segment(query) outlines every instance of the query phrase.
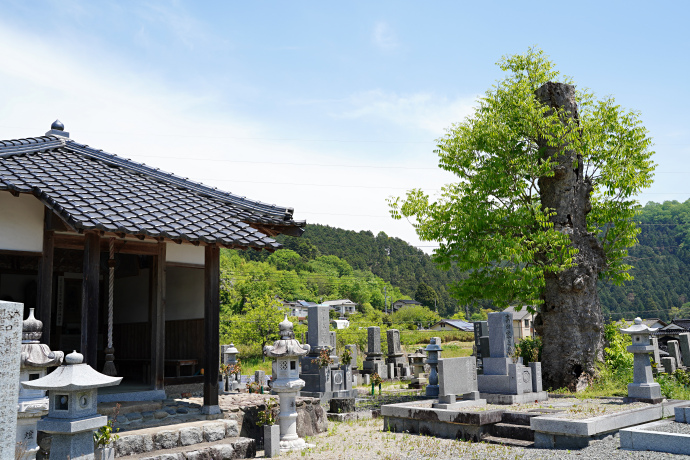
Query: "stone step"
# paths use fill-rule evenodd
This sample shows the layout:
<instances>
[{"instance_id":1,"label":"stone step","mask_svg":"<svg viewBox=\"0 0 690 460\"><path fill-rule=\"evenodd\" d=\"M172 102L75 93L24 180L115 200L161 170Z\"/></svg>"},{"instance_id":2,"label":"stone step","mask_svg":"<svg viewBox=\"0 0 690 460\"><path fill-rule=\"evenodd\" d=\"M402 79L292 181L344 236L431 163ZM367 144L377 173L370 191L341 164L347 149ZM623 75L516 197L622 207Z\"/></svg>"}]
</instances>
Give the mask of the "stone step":
<instances>
[{"instance_id":1,"label":"stone step","mask_svg":"<svg viewBox=\"0 0 690 460\"><path fill-rule=\"evenodd\" d=\"M531 418L539 416L544 415L543 413L534 413L511 411L505 411L502 416L502 422L517 425L521 425L530 426L530 422Z\"/></svg>"},{"instance_id":2,"label":"stone step","mask_svg":"<svg viewBox=\"0 0 690 460\"><path fill-rule=\"evenodd\" d=\"M531 447L535 446L533 441L518 440L520 439L505 438L494 436L486 436L482 438L482 441L492 444L496 444L508 446L519 447Z\"/></svg>"},{"instance_id":3,"label":"stone step","mask_svg":"<svg viewBox=\"0 0 690 460\"><path fill-rule=\"evenodd\" d=\"M501 438L508 438L527 441L534 441L534 431L528 426L499 422L491 426L491 434Z\"/></svg>"},{"instance_id":4,"label":"stone step","mask_svg":"<svg viewBox=\"0 0 690 460\"><path fill-rule=\"evenodd\" d=\"M207 442L214 442L221 441L226 438L235 438L239 436L239 428L237 422L225 419L212 421L198 421L165 426L160 426L129 431L120 433L120 438L113 443L116 457L123 457L140 454L146 454L151 452L191 446Z\"/></svg>"},{"instance_id":5,"label":"stone step","mask_svg":"<svg viewBox=\"0 0 690 460\"><path fill-rule=\"evenodd\" d=\"M206 442L190 446L186 446L132 455L120 458L128 460L203 460L207 459L222 460L253 458L256 456L256 443L252 438L236 437L214 442Z\"/></svg>"}]
</instances>

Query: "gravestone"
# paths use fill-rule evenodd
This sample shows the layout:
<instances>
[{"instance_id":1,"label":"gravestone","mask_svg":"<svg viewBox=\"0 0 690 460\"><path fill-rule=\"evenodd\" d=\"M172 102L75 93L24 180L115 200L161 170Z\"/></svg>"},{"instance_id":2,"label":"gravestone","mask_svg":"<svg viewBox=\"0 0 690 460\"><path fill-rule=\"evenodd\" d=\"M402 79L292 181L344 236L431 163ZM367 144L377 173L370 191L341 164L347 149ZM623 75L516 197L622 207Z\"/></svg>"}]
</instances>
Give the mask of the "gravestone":
<instances>
[{"instance_id":1,"label":"gravestone","mask_svg":"<svg viewBox=\"0 0 690 460\"><path fill-rule=\"evenodd\" d=\"M17 407L19 384L23 313L24 305L20 303L0 301L0 351L0 451L2 455L2 460L14 458L15 450L17 418Z\"/></svg>"},{"instance_id":2,"label":"gravestone","mask_svg":"<svg viewBox=\"0 0 690 460\"><path fill-rule=\"evenodd\" d=\"M512 313L506 312L498 312L488 314L489 335L490 349L490 357L495 358L503 358L512 356L514 351L514 345L513 326ZM502 332L498 333L499 329Z\"/></svg>"},{"instance_id":3,"label":"gravestone","mask_svg":"<svg viewBox=\"0 0 690 460\"><path fill-rule=\"evenodd\" d=\"M667 344L668 352L670 356L674 358L676 367L682 369L684 364L681 358L681 355L679 347L679 342L676 340L670 340Z\"/></svg>"},{"instance_id":4,"label":"gravestone","mask_svg":"<svg viewBox=\"0 0 690 460\"><path fill-rule=\"evenodd\" d=\"M353 344L350 344L345 346L346 349L350 351L351 357L351 361L350 365L352 378L352 386L354 387L358 385L357 368L358 370L357 357L357 345Z\"/></svg>"},{"instance_id":5,"label":"gravestone","mask_svg":"<svg viewBox=\"0 0 690 460\"><path fill-rule=\"evenodd\" d=\"M386 362L388 365L388 378L401 378L403 373L402 369L406 364L400 340L400 331L396 329L389 329L387 332L387 338L388 352Z\"/></svg>"},{"instance_id":6,"label":"gravestone","mask_svg":"<svg viewBox=\"0 0 690 460\"><path fill-rule=\"evenodd\" d=\"M483 369L483 358L489 357L489 348L488 325L488 321L478 321L473 323L474 327L474 345L478 371L481 373L481 369Z\"/></svg>"},{"instance_id":7,"label":"gravestone","mask_svg":"<svg viewBox=\"0 0 690 460\"><path fill-rule=\"evenodd\" d=\"M651 343L653 347L653 362L656 364L657 368L661 365L660 356L660 354L658 342L658 338L656 337L652 337L651 339Z\"/></svg>"},{"instance_id":8,"label":"gravestone","mask_svg":"<svg viewBox=\"0 0 690 460\"><path fill-rule=\"evenodd\" d=\"M670 357L665 357L661 358L661 362L664 372L668 374L673 374L676 370L676 362L675 358L668 356Z\"/></svg>"},{"instance_id":9,"label":"gravestone","mask_svg":"<svg viewBox=\"0 0 690 460\"><path fill-rule=\"evenodd\" d=\"M541 390L541 366L536 363L529 367L522 365L521 360L514 357L514 349L512 319L512 313L506 312L497 312L488 314L490 352L490 356L482 359L483 363L483 374L478 376L478 386L481 397L486 399L490 403L508 404L539 401L547 399L547 393Z\"/></svg>"},{"instance_id":10,"label":"gravestone","mask_svg":"<svg viewBox=\"0 0 690 460\"><path fill-rule=\"evenodd\" d=\"M370 374L376 373L383 379L388 378L387 374L387 370L381 350L380 333L380 328L375 326L367 327L368 344L366 356L361 373Z\"/></svg>"},{"instance_id":11,"label":"gravestone","mask_svg":"<svg viewBox=\"0 0 690 460\"><path fill-rule=\"evenodd\" d=\"M455 403L456 399L475 400L479 400L479 395L477 383L476 358L471 357L448 358L438 359L438 366L439 392L439 404L450 405ZM450 409L450 407L445 407L433 406L443 409Z\"/></svg>"},{"instance_id":12,"label":"gravestone","mask_svg":"<svg viewBox=\"0 0 690 460\"><path fill-rule=\"evenodd\" d=\"M337 356L335 356L334 364L320 368L316 361L319 357L321 350L328 349L331 358L335 352L334 344L336 337L329 329L330 322L328 306L317 305L308 307L308 332L307 337L310 347L309 353L301 358L301 370L299 376L306 383L300 392L302 396L317 397L326 402L332 397L354 397L356 390L352 390L352 378L347 378L348 374L336 366Z\"/></svg>"},{"instance_id":13,"label":"gravestone","mask_svg":"<svg viewBox=\"0 0 690 460\"><path fill-rule=\"evenodd\" d=\"M688 366L690 363L690 333L686 332L678 334L678 338L679 346L681 354L681 358L684 366Z\"/></svg>"}]
</instances>

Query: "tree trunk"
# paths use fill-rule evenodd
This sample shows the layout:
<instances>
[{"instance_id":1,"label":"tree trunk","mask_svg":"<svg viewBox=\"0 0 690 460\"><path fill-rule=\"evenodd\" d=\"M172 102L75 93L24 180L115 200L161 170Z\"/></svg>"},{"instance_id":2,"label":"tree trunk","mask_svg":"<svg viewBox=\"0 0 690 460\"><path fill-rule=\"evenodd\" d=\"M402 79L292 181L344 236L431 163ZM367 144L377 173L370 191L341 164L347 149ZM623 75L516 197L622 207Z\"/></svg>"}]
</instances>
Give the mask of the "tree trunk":
<instances>
[{"instance_id":1,"label":"tree trunk","mask_svg":"<svg viewBox=\"0 0 690 460\"><path fill-rule=\"evenodd\" d=\"M549 220L554 223L554 229L568 235L574 248L578 249L573 268L554 274L545 274L545 288L542 295L543 303L535 326L543 341L542 369L545 387L555 389L565 387L575 391L586 388L596 373L595 363L603 358L603 321L597 288L598 273L605 267L605 255L601 244L594 234L587 232L586 217L591 209L590 197L592 190L591 182L582 176L582 157L576 152L565 147L559 148L548 147L545 141L539 140L544 158L553 158L556 163L554 176L539 178L540 197L542 206L556 212ZM566 116L579 119L574 86L565 84L548 82L536 91L536 97L543 103L553 108L563 108Z\"/></svg>"}]
</instances>

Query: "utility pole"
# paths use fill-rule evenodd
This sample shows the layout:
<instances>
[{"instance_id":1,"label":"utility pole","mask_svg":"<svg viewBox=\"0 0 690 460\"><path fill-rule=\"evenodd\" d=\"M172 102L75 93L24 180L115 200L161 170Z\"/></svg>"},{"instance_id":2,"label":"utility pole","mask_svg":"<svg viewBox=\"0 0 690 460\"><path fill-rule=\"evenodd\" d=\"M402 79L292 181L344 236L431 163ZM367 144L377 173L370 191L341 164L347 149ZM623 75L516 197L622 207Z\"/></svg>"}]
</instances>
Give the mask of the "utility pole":
<instances>
[{"instance_id":1,"label":"utility pole","mask_svg":"<svg viewBox=\"0 0 690 460\"><path fill-rule=\"evenodd\" d=\"M434 297L435 311L437 314L438 312L437 303L437 299L435 298Z\"/></svg>"},{"instance_id":2,"label":"utility pole","mask_svg":"<svg viewBox=\"0 0 690 460\"><path fill-rule=\"evenodd\" d=\"M387 306L387 286L384 286L384 307L386 315L388 313Z\"/></svg>"}]
</instances>

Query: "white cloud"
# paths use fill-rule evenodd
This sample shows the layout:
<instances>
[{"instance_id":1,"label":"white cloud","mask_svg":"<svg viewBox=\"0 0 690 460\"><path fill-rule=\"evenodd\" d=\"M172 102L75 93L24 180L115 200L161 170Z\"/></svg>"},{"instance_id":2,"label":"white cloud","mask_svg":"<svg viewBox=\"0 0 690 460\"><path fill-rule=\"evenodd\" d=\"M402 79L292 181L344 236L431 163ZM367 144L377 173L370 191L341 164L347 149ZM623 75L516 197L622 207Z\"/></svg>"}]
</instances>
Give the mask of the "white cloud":
<instances>
[{"instance_id":1,"label":"white cloud","mask_svg":"<svg viewBox=\"0 0 690 460\"><path fill-rule=\"evenodd\" d=\"M345 118L355 119L362 118L381 119L405 127L412 127L426 131L437 136L443 134L447 128L453 124L461 121L473 113L477 97L470 97L450 99L446 97L424 92L405 95L400 95L379 90L374 90L353 95L346 101L351 107L334 116Z\"/></svg>"},{"instance_id":2,"label":"white cloud","mask_svg":"<svg viewBox=\"0 0 690 460\"><path fill-rule=\"evenodd\" d=\"M397 48L399 45L396 34L390 26L385 22L381 21L375 24L372 35L372 41L375 46L383 50L391 50Z\"/></svg>"},{"instance_id":3,"label":"white cloud","mask_svg":"<svg viewBox=\"0 0 690 460\"><path fill-rule=\"evenodd\" d=\"M393 195L403 195L406 189L417 187L436 189L451 177L436 168L431 152L433 145L419 146L419 155L408 163L393 160L380 154L381 144L313 143L271 140L276 129L260 119L247 119L244 114L218 110L213 96L192 88L182 91L153 76L140 73L125 61L100 50L86 50L63 42L63 52L53 53L51 39L11 28L0 22L0 60L11 65L0 66L0 82L4 95L0 110L0 140L42 135L55 118L59 117L75 140L253 199L295 208L295 218L355 230L382 231L415 244L421 244L409 223L393 221L388 215L386 197ZM395 113L422 107L430 114L431 96L402 98L380 95L358 98L357 116L401 117L420 122L419 115ZM363 150L369 159L359 162L378 167L360 168L317 166L352 164L352 158L362 158ZM431 169L414 169L422 162Z\"/></svg>"}]
</instances>

